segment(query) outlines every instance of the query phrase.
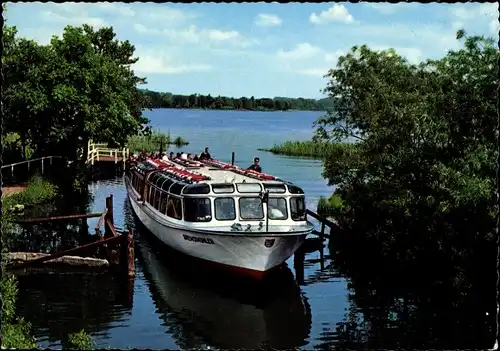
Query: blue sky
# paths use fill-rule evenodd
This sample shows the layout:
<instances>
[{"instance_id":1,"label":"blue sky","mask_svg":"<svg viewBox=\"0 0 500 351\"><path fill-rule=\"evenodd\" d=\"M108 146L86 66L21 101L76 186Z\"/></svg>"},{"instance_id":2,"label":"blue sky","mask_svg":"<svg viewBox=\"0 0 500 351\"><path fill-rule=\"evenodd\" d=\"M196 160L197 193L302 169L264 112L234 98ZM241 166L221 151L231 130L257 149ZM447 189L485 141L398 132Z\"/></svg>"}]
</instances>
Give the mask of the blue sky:
<instances>
[{"instance_id":1,"label":"blue sky","mask_svg":"<svg viewBox=\"0 0 500 351\"><path fill-rule=\"evenodd\" d=\"M215 95L269 97L279 96L319 98L323 96L320 90L325 87L324 73L335 66L337 58L355 45L365 44L376 49L394 48L413 63L428 58L438 58L459 45L455 38L456 30L463 27L469 34L481 34L498 39L498 8L496 3L433 4L403 3L399 4L381 3L292 3L288 4L268 3L223 4L209 3L189 4L121 3L16 3L8 4L7 17L8 24L17 26L20 35L47 44L52 35L60 35L65 25L79 25L86 23L96 26L113 26L119 39L128 40L135 45L139 61L133 68L141 76L147 77L147 89L184 94L198 93Z\"/></svg>"}]
</instances>

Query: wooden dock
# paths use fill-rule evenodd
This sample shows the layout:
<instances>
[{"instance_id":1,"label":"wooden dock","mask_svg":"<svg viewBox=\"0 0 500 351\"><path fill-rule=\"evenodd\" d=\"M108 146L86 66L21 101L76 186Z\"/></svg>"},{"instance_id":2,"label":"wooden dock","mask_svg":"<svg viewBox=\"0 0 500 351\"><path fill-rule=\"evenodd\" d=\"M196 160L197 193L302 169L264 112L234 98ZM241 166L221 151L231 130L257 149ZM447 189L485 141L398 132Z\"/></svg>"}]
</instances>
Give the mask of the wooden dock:
<instances>
[{"instance_id":1,"label":"wooden dock","mask_svg":"<svg viewBox=\"0 0 500 351\"><path fill-rule=\"evenodd\" d=\"M306 208L306 214L319 222L321 226L319 231L315 230L311 233L314 237L307 238L298 250L294 253L294 267L296 275L296 279L299 285L304 284L304 263L306 254L319 251L319 259L314 259L314 263L319 263L321 271L325 269L324 258L324 242L335 233L341 231L341 229L337 224L326 218ZM328 234L326 231L328 226Z\"/></svg>"},{"instance_id":2,"label":"wooden dock","mask_svg":"<svg viewBox=\"0 0 500 351\"><path fill-rule=\"evenodd\" d=\"M120 163L124 163L129 156L130 152L129 148L108 148L106 143L94 143L90 140L88 144L88 149L86 163L87 164L93 165L97 162L113 162L116 164Z\"/></svg>"},{"instance_id":3,"label":"wooden dock","mask_svg":"<svg viewBox=\"0 0 500 351\"><path fill-rule=\"evenodd\" d=\"M50 254L17 252L13 253L9 253L10 260L8 269L14 272L25 272L29 268L44 266L48 265L58 267L62 269L77 266L89 268L99 268L116 267L129 278L135 277L134 238L132 231L122 232L118 231L114 225L113 214L113 197L111 195L106 198L106 206L104 212L100 213L77 214L65 216L38 218L16 221L16 223L24 225L36 225L44 222L61 221L65 221L78 219L87 222L87 218L100 217L95 229L97 240L91 243L74 248ZM97 248L104 248L104 254L95 254ZM104 223L104 233L102 236L100 228Z\"/></svg>"}]
</instances>

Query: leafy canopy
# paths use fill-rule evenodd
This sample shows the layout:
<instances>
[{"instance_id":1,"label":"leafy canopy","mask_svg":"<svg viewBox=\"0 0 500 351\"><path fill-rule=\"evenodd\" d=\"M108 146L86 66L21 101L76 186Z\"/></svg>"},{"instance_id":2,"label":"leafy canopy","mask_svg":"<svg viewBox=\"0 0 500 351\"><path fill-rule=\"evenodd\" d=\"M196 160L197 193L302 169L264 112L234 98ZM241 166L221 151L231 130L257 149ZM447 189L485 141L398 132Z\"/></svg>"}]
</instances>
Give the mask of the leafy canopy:
<instances>
[{"instance_id":1,"label":"leafy canopy","mask_svg":"<svg viewBox=\"0 0 500 351\"><path fill-rule=\"evenodd\" d=\"M347 153L337 150L326 159L324 173L330 184L338 185L336 192L342 199L342 219L347 226L380 243L380 250L390 251L397 247L399 252L408 257L423 257L431 252L440 252L462 262L472 254L471 250L482 242L493 238L494 201L493 197L498 153L495 146L497 135L497 98L499 52L492 39L476 36L466 36L464 31L459 31L456 38L463 41L463 48L450 52L441 60L429 60L418 65L410 64L393 50L373 51L366 46L356 47L339 59L337 67L328 72L329 81L325 90L336 103L336 110L317 120L315 139L319 141L341 141L348 137L356 139L358 147L355 152Z\"/></svg>"},{"instance_id":2,"label":"leafy canopy","mask_svg":"<svg viewBox=\"0 0 500 351\"><path fill-rule=\"evenodd\" d=\"M40 45L33 41L16 37L16 29L8 26L3 35L6 46L4 61L4 72L6 79L4 94L6 131L16 132L35 146L37 154L54 154L74 157L80 149L86 149L86 142L90 140L124 145L129 137L142 130L147 120L141 114L146 105L146 101L138 91L137 85L145 83L145 79L136 76L129 66L139 59L132 57L135 49L128 41L118 41L112 28L102 28L96 31L86 24L81 27L66 26L61 37L54 36L49 45Z\"/></svg>"}]
</instances>

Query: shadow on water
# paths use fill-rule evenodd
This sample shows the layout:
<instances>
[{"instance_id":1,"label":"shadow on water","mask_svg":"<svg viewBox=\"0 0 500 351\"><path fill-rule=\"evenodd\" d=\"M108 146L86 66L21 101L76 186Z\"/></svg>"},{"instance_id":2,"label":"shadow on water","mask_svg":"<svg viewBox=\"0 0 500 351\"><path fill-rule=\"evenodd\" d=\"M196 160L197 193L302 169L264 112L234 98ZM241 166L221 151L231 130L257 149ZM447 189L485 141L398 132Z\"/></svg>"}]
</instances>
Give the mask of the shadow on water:
<instances>
[{"instance_id":1,"label":"shadow on water","mask_svg":"<svg viewBox=\"0 0 500 351\"><path fill-rule=\"evenodd\" d=\"M362 239L354 237L354 233L345 233L333 238L329 244L335 268L348 278L348 292L349 307L343 321L337 324L336 329L322 335L323 343L315 347L324 350L334 347L350 349L372 348L435 349L488 349L494 344L495 330L494 272L479 272L476 284L465 292L446 276L441 275L440 266L428 267L423 263L413 263L413 267L406 262L393 261L382 263L383 258L373 246L365 245ZM407 264L402 271L399 266Z\"/></svg>"},{"instance_id":2,"label":"shadow on water","mask_svg":"<svg viewBox=\"0 0 500 351\"><path fill-rule=\"evenodd\" d=\"M186 262L185 257L177 255L171 250L159 244L146 229L142 226L131 212L130 205L126 199L125 204L127 223L130 227L132 222L139 236L136 240L136 256L141 264L157 310L167 330L181 348L200 348L210 346L221 348L238 348L253 349L267 346L279 349L286 349L306 345L312 322L310 307L295 281L292 272L286 267L263 283L240 280L225 280L206 271L201 273L197 270L198 266Z\"/></svg>"}]
</instances>

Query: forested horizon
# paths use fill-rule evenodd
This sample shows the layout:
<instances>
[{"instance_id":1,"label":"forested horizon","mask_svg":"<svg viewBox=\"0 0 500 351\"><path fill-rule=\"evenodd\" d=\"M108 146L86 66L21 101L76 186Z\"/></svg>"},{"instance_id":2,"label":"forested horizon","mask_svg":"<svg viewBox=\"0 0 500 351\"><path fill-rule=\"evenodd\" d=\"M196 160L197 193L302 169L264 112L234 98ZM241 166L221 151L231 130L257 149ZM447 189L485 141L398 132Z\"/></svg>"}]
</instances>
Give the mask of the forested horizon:
<instances>
[{"instance_id":1,"label":"forested horizon","mask_svg":"<svg viewBox=\"0 0 500 351\"><path fill-rule=\"evenodd\" d=\"M334 104L333 100L328 97L321 99L278 97L268 98L242 97L212 96L211 94L205 95L195 93L190 95L174 94L170 92L158 92L146 89L139 89L140 93L149 98L149 105L153 108L189 108L212 109L243 110L285 111L290 110L315 111L322 111L331 110Z\"/></svg>"}]
</instances>

